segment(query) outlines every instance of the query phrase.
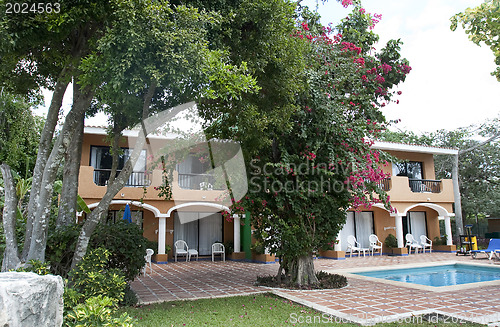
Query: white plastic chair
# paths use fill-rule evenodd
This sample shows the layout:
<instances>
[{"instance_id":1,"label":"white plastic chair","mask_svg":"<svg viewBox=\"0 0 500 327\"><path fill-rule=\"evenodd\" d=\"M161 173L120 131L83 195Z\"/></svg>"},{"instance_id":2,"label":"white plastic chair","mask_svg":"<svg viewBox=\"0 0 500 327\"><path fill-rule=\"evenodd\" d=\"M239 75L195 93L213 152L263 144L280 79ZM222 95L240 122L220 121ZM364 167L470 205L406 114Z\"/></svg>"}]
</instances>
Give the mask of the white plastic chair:
<instances>
[{"instance_id":1,"label":"white plastic chair","mask_svg":"<svg viewBox=\"0 0 500 327\"><path fill-rule=\"evenodd\" d=\"M216 243L212 244L212 261L214 261L214 255L219 254L221 254L221 258L224 262L225 260L225 246L221 243Z\"/></svg>"},{"instance_id":2,"label":"white plastic chair","mask_svg":"<svg viewBox=\"0 0 500 327\"><path fill-rule=\"evenodd\" d=\"M154 250L148 248L147 250L146 248L146 255L144 256L146 263L143 269L143 275L146 276L147 272L147 268L149 265L150 273L151 275L152 273L152 265L151 260L153 253L154 255Z\"/></svg>"},{"instance_id":3,"label":"white plastic chair","mask_svg":"<svg viewBox=\"0 0 500 327\"><path fill-rule=\"evenodd\" d=\"M425 235L421 235L420 238L420 242L422 246L422 252L425 253L425 249L427 248L429 249L429 253L432 253L432 240L431 240Z\"/></svg>"},{"instance_id":4,"label":"white plastic chair","mask_svg":"<svg viewBox=\"0 0 500 327\"><path fill-rule=\"evenodd\" d=\"M177 262L177 256L186 256L186 261L188 261L189 255L189 250L188 246L186 242L182 240L179 240L174 243L175 255L175 262Z\"/></svg>"},{"instance_id":5,"label":"white plastic chair","mask_svg":"<svg viewBox=\"0 0 500 327\"><path fill-rule=\"evenodd\" d=\"M415 239L412 234L408 233L405 237L406 241L406 245L404 246L408 247L408 254L411 254L411 249L414 249L414 253L417 254L419 249L423 249L422 245L419 244Z\"/></svg>"},{"instance_id":6,"label":"white plastic chair","mask_svg":"<svg viewBox=\"0 0 500 327\"><path fill-rule=\"evenodd\" d=\"M195 249L189 249L188 252L188 260L190 261L192 256L196 256L196 260L198 261L198 251Z\"/></svg>"},{"instance_id":7,"label":"white plastic chair","mask_svg":"<svg viewBox=\"0 0 500 327\"><path fill-rule=\"evenodd\" d=\"M363 249L358 241L357 243L355 236L351 235L350 234L347 238L347 242L348 246L347 247L347 251L349 251L350 255L350 257L352 257L352 253L356 251L358 252L358 255L360 255L361 251L363 252L363 256L365 256L365 251L369 249L364 248Z\"/></svg>"},{"instance_id":8,"label":"white plastic chair","mask_svg":"<svg viewBox=\"0 0 500 327\"><path fill-rule=\"evenodd\" d=\"M373 256L375 251L378 250L379 250L380 255L382 255L382 243L375 234L371 234L369 237L370 249L371 255Z\"/></svg>"}]
</instances>

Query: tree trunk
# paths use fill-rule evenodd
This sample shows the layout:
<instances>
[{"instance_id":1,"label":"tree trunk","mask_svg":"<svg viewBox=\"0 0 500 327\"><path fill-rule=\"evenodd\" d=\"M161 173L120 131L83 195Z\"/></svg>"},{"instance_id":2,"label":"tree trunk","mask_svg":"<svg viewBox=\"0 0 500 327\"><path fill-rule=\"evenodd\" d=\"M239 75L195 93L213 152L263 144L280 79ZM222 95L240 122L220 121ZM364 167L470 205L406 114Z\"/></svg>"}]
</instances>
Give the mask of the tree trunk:
<instances>
[{"instance_id":1,"label":"tree trunk","mask_svg":"<svg viewBox=\"0 0 500 327\"><path fill-rule=\"evenodd\" d=\"M56 84L52 97L45 124L41 134L35 166L33 172L32 184L27 209L27 219L24 246L21 257L22 262L26 260L29 250L29 245L31 242L31 238L36 210L40 191L43 172L50 153L54 131L58 121L59 111L62 105L63 98L69 83L66 79L65 70L63 70Z\"/></svg>"},{"instance_id":2,"label":"tree trunk","mask_svg":"<svg viewBox=\"0 0 500 327\"><path fill-rule=\"evenodd\" d=\"M74 128L70 143L65 155L65 162L63 176L63 181L59 205L58 217L56 221L56 228L74 223L76 218L76 213L78 189L78 182L81 158L83 137L85 112L83 110L76 119L78 122L76 127Z\"/></svg>"},{"instance_id":3,"label":"tree trunk","mask_svg":"<svg viewBox=\"0 0 500 327\"><path fill-rule=\"evenodd\" d=\"M0 169L3 177L5 189L5 202L3 210L3 223L6 247L3 255L3 259L1 271L4 272L11 270L17 269L20 265L17 241L15 232L16 230L16 223L17 201L16 192L10 167L6 164L1 164Z\"/></svg>"},{"instance_id":4,"label":"tree trunk","mask_svg":"<svg viewBox=\"0 0 500 327\"><path fill-rule=\"evenodd\" d=\"M73 106L66 118L61 132L57 139L55 144L47 161L43 174L35 219L34 221L32 235L27 260L37 260L44 261L48 227L48 221L51 209L51 201L53 190L53 186L62 156L66 153L70 143L73 130L78 126L80 114L87 110L93 97L93 93L89 90L80 90L78 84L74 83L74 97Z\"/></svg>"},{"instance_id":5,"label":"tree trunk","mask_svg":"<svg viewBox=\"0 0 500 327\"><path fill-rule=\"evenodd\" d=\"M119 145L122 134L122 129L118 126L116 122L114 124L113 130L111 150L112 154L112 165L110 175L108 182L108 185L113 183L116 177L116 173L118 169L119 159L119 153L120 149Z\"/></svg>"},{"instance_id":6,"label":"tree trunk","mask_svg":"<svg viewBox=\"0 0 500 327\"><path fill-rule=\"evenodd\" d=\"M319 282L316 276L314 266L312 254L308 254L295 258L291 260L291 265L290 269L291 279L293 283L300 287L301 286L314 285L319 283Z\"/></svg>"},{"instance_id":7,"label":"tree trunk","mask_svg":"<svg viewBox=\"0 0 500 327\"><path fill-rule=\"evenodd\" d=\"M461 203L461 199L459 185L459 175L458 171L459 167L459 156L457 153L454 157L452 171L452 177L454 197L454 205L456 228L457 237L464 234L463 229L463 223Z\"/></svg>"},{"instance_id":8,"label":"tree trunk","mask_svg":"<svg viewBox=\"0 0 500 327\"><path fill-rule=\"evenodd\" d=\"M166 123L180 112L195 104L191 103L183 104L142 121L138 137L133 150L123 169L111 185L109 183L105 194L97 206L86 219L79 236L76 246L72 262L71 268L74 269L82 259L86 253L89 241L92 234L103 215L108 209L114 196L123 188L131 173L135 165L146 142L147 135L153 132L158 128ZM143 108L143 118L145 112L148 112L152 96L156 87L153 85L148 92L145 98Z\"/></svg>"}]
</instances>

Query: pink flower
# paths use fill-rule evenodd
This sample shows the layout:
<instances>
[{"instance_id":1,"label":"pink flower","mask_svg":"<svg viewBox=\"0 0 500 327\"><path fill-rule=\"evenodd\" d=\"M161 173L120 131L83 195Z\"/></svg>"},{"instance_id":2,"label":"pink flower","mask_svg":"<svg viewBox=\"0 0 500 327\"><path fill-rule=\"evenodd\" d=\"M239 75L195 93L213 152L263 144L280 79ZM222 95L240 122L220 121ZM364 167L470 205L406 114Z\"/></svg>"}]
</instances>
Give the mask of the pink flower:
<instances>
[{"instance_id":1,"label":"pink flower","mask_svg":"<svg viewBox=\"0 0 500 327\"><path fill-rule=\"evenodd\" d=\"M353 4L352 0L342 0L342 3L343 7L347 8L348 6Z\"/></svg>"}]
</instances>

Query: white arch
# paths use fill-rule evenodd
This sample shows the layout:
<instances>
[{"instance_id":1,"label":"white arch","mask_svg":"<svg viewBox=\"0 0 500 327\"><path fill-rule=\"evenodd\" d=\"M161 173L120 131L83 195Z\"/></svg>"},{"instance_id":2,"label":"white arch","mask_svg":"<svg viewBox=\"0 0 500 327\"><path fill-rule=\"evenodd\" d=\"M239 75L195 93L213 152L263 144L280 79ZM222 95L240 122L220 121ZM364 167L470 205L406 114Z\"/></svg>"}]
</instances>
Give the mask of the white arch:
<instances>
[{"instance_id":1,"label":"white arch","mask_svg":"<svg viewBox=\"0 0 500 327\"><path fill-rule=\"evenodd\" d=\"M385 207L382 203L375 203L371 205L373 206L371 207L374 207L382 209L386 211L391 215L389 216L394 216L397 214L394 212L392 212L386 208Z\"/></svg>"},{"instance_id":2,"label":"white arch","mask_svg":"<svg viewBox=\"0 0 500 327\"><path fill-rule=\"evenodd\" d=\"M225 210L229 212L230 210L229 208L223 205L215 203L205 202L187 202L189 203L185 203L177 205L176 205L169 209L166 214L166 217L170 217L171 213L175 210L187 207L194 206L202 206L215 208L221 211Z\"/></svg>"},{"instance_id":3,"label":"white arch","mask_svg":"<svg viewBox=\"0 0 500 327\"><path fill-rule=\"evenodd\" d=\"M452 217L456 215L453 213L448 212L445 208L439 205L432 203L417 203L419 204L412 205L405 209L405 210L402 214L404 217L407 213L407 212L416 207L421 206L433 209L434 210L438 213L438 216L447 217Z\"/></svg>"},{"instance_id":4,"label":"white arch","mask_svg":"<svg viewBox=\"0 0 500 327\"><path fill-rule=\"evenodd\" d=\"M112 200L110 204L111 205L125 205L127 204L132 205L146 209L154 213L155 217L157 218L166 217L170 216L166 214L162 214L159 209L151 205L137 201L125 200ZM88 205L88 209L92 209L98 206L99 202L98 202ZM81 215L81 213L78 214Z\"/></svg>"}]
</instances>

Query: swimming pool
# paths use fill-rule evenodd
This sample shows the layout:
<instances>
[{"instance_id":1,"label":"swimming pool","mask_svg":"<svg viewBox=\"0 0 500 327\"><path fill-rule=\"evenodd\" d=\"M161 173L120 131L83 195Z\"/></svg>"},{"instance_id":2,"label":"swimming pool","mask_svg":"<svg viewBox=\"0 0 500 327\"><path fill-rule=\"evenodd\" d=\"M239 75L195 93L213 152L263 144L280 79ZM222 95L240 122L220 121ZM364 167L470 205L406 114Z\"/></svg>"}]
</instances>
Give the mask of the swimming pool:
<instances>
[{"instance_id":1,"label":"swimming pool","mask_svg":"<svg viewBox=\"0 0 500 327\"><path fill-rule=\"evenodd\" d=\"M461 264L448 264L446 265L424 267L405 269L396 269L358 272L352 273L356 275L379 278L386 280L436 287L450 286L474 283L500 280L500 269L496 267L476 266Z\"/></svg>"}]
</instances>

